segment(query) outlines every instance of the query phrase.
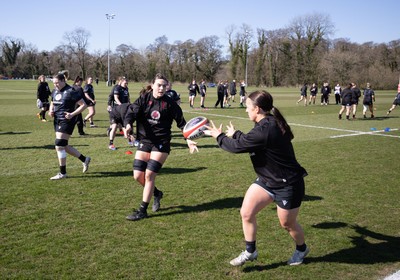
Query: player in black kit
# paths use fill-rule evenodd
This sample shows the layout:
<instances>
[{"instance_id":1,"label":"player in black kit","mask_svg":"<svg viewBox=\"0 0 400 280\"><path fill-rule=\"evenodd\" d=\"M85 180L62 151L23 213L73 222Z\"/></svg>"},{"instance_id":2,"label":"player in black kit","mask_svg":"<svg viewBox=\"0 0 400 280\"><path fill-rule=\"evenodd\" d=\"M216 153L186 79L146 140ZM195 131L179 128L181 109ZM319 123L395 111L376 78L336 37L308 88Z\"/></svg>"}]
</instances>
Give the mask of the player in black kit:
<instances>
[{"instance_id":1,"label":"player in black kit","mask_svg":"<svg viewBox=\"0 0 400 280\"><path fill-rule=\"evenodd\" d=\"M130 103L130 97L128 87L128 82L127 78L123 77L122 77L119 83L119 84L114 87L114 105L120 105L124 103Z\"/></svg>"},{"instance_id":2,"label":"player in black kit","mask_svg":"<svg viewBox=\"0 0 400 280\"><path fill-rule=\"evenodd\" d=\"M60 172L56 175L50 178L52 180L57 180L67 178L66 165L66 159L67 153L80 159L83 164L83 173L85 173L88 169L91 158L83 155L68 143L69 139L73 132L77 119L77 115L81 113L87 106L79 92L67 84L66 83L64 74L59 74L53 78L53 81L55 88L52 93L52 97L50 106L49 115L54 118L54 128L56 136L55 147L59 162Z\"/></svg>"},{"instance_id":3,"label":"player in black kit","mask_svg":"<svg viewBox=\"0 0 400 280\"><path fill-rule=\"evenodd\" d=\"M133 103L129 107L124 119L125 133L126 138L132 129L133 122L136 122L137 130L137 139L139 143L135 156L133 167L133 178L144 187L143 192L143 199L138 210L133 212L133 214L126 217L129 220L134 221L142 219L147 217L147 209L153 194L154 196L152 211L158 211L163 193L155 187L155 179L162 166L166 160L170 152L171 129L174 119L177 124L178 128L183 129L186 123L181 109L177 103L165 94L168 81L166 77L161 74L157 74L152 83L152 90L143 94ZM197 150L196 141L186 140L191 153Z\"/></svg>"},{"instance_id":4,"label":"player in black kit","mask_svg":"<svg viewBox=\"0 0 400 280\"><path fill-rule=\"evenodd\" d=\"M88 114L83 121L85 126L87 121L91 122L90 123L90 127L95 127L94 123L93 118L96 113L95 109L96 101L94 93L94 89L92 83L93 83L93 79L92 77L88 77L86 81L86 85L84 86L83 91L85 95L85 99L89 113Z\"/></svg>"},{"instance_id":5,"label":"player in black kit","mask_svg":"<svg viewBox=\"0 0 400 280\"><path fill-rule=\"evenodd\" d=\"M39 81L37 92L37 98L38 108L42 110L37 114L38 117L41 121L46 122L46 113L49 109L49 97L51 94L48 84L45 80L45 76L44 75L40 75L38 79Z\"/></svg>"},{"instance_id":6,"label":"player in black kit","mask_svg":"<svg viewBox=\"0 0 400 280\"><path fill-rule=\"evenodd\" d=\"M289 234L295 242L296 248L292 256L287 263L291 265L298 265L302 263L309 250L305 243L304 233L297 220L301 203L305 193L304 178L307 174L306 170L297 162L292 144L293 134L288 124L278 109L273 106L273 98L268 92L260 90L251 93L246 100L246 110L250 120L256 124L247 134L235 129L231 122L227 127L227 132L222 134L222 125L217 129L212 121L206 133L216 138L218 145L224 150L234 153L249 153L257 178L250 186L246 192L240 212L242 220L242 224L246 245L246 249L238 257L231 260L230 265L239 266L258 257L258 253L256 249L257 213L274 201L277 206L277 214L280 224Z\"/></svg>"}]
</instances>

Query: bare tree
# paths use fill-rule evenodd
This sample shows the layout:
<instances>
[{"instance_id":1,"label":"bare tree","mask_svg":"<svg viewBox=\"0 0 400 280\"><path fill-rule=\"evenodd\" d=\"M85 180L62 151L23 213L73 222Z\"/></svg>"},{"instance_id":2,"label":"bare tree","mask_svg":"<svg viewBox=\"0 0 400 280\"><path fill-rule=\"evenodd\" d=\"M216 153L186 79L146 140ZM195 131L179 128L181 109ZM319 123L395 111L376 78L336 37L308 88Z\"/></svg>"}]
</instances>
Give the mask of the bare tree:
<instances>
[{"instance_id":1,"label":"bare tree","mask_svg":"<svg viewBox=\"0 0 400 280\"><path fill-rule=\"evenodd\" d=\"M330 35L334 32L334 26L328 14L315 13L309 15L297 17L291 21L289 28L291 40L294 46L296 61L296 82L300 84L308 80L317 80L317 68L320 56L317 51L323 40L328 40Z\"/></svg>"},{"instance_id":2,"label":"bare tree","mask_svg":"<svg viewBox=\"0 0 400 280\"><path fill-rule=\"evenodd\" d=\"M222 62L222 54L221 50L222 46L219 42L219 38L216 36L210 36L202 38L196 43L196 47L198 51L199 58L198 69L200 71L200 75L204 78L209 81L214 81L216 75Z\"/></svg>"},{"instance_id":3,"label":"bare tree","mask_svg":"<svg viewBox=\"0 0 400 280\"><path fill-rule=\"evenodd\" d=\"M63 38L67 41L66 48L73 56L79 66L81 71L80 75L84 78L86 78L87 72L86 66L87 62L88 50L88 41L90 36L90 32L82 28L77 28L71 32L66 32Z\"/></svg>"}]
</instances>

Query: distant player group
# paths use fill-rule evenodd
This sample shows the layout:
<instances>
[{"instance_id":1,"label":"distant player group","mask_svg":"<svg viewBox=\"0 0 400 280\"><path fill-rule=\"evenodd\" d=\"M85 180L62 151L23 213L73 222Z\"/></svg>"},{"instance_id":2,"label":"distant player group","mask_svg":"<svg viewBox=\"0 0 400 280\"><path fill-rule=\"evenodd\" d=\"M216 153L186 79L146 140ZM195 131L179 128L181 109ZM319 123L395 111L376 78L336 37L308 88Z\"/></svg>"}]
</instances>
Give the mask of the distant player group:
<instances>
[{"instance_id":1,"label":"distant player group","mask_svg":"<svg viewBox=\"0 0 400 280\"><path fill-rule=\"evenodd\" d=\"M363 106L363 118L367 118L367 112L370 112L370 118L375 118L373 104L375 101L375 92L371 87L370 83L367 83L365 88L362 93L355 83L349 83L343 90L339 84L336 85L334 89L334 93L336 105L342 105L337 118L341 121L343 112L349 121L352 114L352 119L356 119L357 107L362 94L363 96L362 102ZM318 89L315 83L313 83L310 89L310 96L307 102L307 82L300 88L300 99L295 103L298 104L302 101L305 106L313 104L314 106L318 90ZM321 105L329 105L329 98L332 90L328 83L325 82L321 89ZM400 105L400 83L399 85L398 92L391 107L387 112L387 116L393 111L396 106Z\"/></svg>"}]
</instances>

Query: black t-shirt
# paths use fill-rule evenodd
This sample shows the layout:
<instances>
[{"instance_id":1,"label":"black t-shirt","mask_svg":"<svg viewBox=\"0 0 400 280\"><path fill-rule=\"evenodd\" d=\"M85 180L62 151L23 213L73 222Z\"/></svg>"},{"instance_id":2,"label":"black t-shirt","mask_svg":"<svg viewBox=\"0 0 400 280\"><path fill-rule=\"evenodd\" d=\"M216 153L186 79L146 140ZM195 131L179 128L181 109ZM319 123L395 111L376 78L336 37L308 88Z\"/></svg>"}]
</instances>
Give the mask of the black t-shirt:
<instances>
[{"instance_id":1,"label":"black t-shirt","mask_svg":"<svg viewBox=\"0 0 400 280\"><path fill-rule=\"evenodd\" d=\"M39 99L43 102L48 102L48 99L51 94L51 92L47 82L40 82L38 86L37 93L37 99Z\"/></svg>"},{"instance_id":2,"label":"black t-shirt","mask_svg":"<svg viewBox=\"0 0 400 280\"><path fill-rule=\"evenodd\" d=\"M113 94L118 96L120 102L123 103L129 103L129 91L127 87L125 88L119 85L116 85L114 89Z\"/></svg>"},{"instance_id":3,"label":"black t-shirt","mask_svg":"<svg viewBox=\"0 0 400 280\"><path fill-rule=\"evenodd\" d=\"M353 99L354 99L354 93L351 89L347 88L346 88L341 92L342 104L344 105L351 104Z\"/></svg>"},{"instance_id":4,"label":"black t-shirt","mask_svg":"<svg viewBox=\"0 0 400 280\"><path fill-rule=\"evenodd\" d=\"M169 97L176 102L180 100L180 97L176 91L171 89L171 90L166 91L165 94L165 95Z\"/></svg>"},{"instance_id":5,"label":"black t-shirt","mask_svg":"<svg viewBox=\"0 0 400 280\"><path fill-rule=\"evenodd\" d=\"M178 128L183 129L186 123L185 119L184 119L182 110L179 105L169 97L165 95L158 99L154 98L152 92L149 92L142 95L133 103L129 107L125 116L124 125L131 124L136 121L137 131L137 137L141 140L145 139L149 140L153 143L169 143L171 139L171 131L172 123L175 119Z\"/></svg>"},{"instance_id":6,"label":"black t-shirt","mask_svg":"<svg viewBox=\"0 0 400 280\"><path fill-rule=\"evenodd\" d=\"M203 83L201 83L200 86L200 94L205 95L207 90L207 88L205 84Z\"/></svg>"},{"instance_id":7,"label":"black t-shirt","mask_svg":"<svg viewBox=\"0 0 400 280\"><path fill-rule=\"evenodd\" d=\"M54 116L59 120L61 120L65 119L65 114L66 112L71 113L76 109L76 104L79 100L83 100L80 92L76 90L72 87L67 84L60 91L56 89L53 90L52 95L52 102L54 106Z\"/></svg>"},{"instance_id":8,"label":"black t-shirt","mask_svg":"<svg viewBox=\"0 0 400 280\"><path fill-rule=\"evenodd\" d=\"M83 90L84 93L87 93L92 100L95 100L94 89L92 85L90 84L86 84Z\"/></svg>"},{"instance_id":9,"label":"black t-shirt","mask_svg":"<svg viewBox=\"0 0 400 280\"><path fill-rule=\"evenodd\" d=\"M237 92L236 86L236 82L231 82L230 85L230 93L231 95L235 95Z\"/></svg>"},{"instance_id":10,"label":"black t-shirt","mask_svg":"<svg viewBox=\"0 0 400 280\"><path fill-rule=\"evenodd\" d=\"M364 103L368 103L372 102L374 94L374 91L373 90L369 88L370 89L365 89L363 95L364 95L363 102Z\"/></svg>"},{"instance_id":11,"label":"black t-shirt","mask_svg":"<svg viewBox=\"0 0 400 280\"><path fill-rule=\"evenodd\" d=\"M196 94L196 92L199 93L199 86L197 84L193 84L193 83L189 85L188 88L190 94Z\"/></svg>"}]
</instances>

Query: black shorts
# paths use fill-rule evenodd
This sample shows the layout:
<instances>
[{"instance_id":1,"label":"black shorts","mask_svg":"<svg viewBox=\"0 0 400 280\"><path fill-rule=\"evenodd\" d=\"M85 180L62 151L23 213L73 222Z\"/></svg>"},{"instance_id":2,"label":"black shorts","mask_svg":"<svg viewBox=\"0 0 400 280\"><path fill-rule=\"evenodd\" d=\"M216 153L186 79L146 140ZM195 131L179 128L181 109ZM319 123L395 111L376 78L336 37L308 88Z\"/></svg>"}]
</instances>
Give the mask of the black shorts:
<instances>
[{"instance_id":1,"label":"black shorts","mask_svg":"<svg viewBox=\"0 0 400 280\"><path fill-rule=\"evenodd\" d=\"M281 208L288 210L300 207L300 206L305 194L305 188L304 179L302 178L293 184L282 187L276 188L272 188L263 182L258 178L257 178L254 183L260 186L268 192L272 197L277 205Z\"/></svg>"},{"instance_id":2,"label":"black shorts","mask_svg":"<svg viewBox=\"0 0 400 280\"><path fill-rule=\"evenodd\" d=\"M109 114L110 124L123 124L123 121L119 114L118 115L117 117L113 112L112 110Z\"/></svg>"},{"instance_id":3,"label":"black shorts","mask_svg":"<svg viewBox=\"0 0 400 280\"><path fill-rule=\"evenodd\" d=\"M47 101L42 101L42 108L46 111L50 110L49 109L50 103Z\"/></svg>"},{"instance_id":4,"label":"black shorts","mask_svg":"<svg viewBox=\"0 0 400 280\"><path fill-rule=\"evenodd\" d=\"M170 143L153 143L148 140L139 140L139 144L137 148L138 152L139 151L150 153L151 151L155 151L169 154L171 150L171 148Z\"/></svg>"},{"instance_id":5,"label":"black shorts","mask_svg":"<svg viewBox=\"0 0 400 280\"><path fill-rule=\"evenodd\" d=\"M393 105L397 105L395 106L400 105L400 100L396 99L395 99L393 103Z\"/></svg>"},{"instance_id":6,"label":"black shorts","mask_svg":"<svg viewBox=\"0 0 400 280\"><path fill-rule=\"evenodd\" d=\"M55 119L54 122L54 128L55 132L59 132L69 134L67 135L72 135L77 119L76 115L75 117L69 120L66 119L60 120Z\"/></svg>"},{"instance_id":7,"label":"black shorts","mask_svg":"<svg viewBox=\"0 0 400 280\"><path fill-rule=\"evenodd\" d=\"M369 106L373 105L373 102L371 101L367 101L362 103L364 104L362 105Z\"/></svg>"}]
</instances>

